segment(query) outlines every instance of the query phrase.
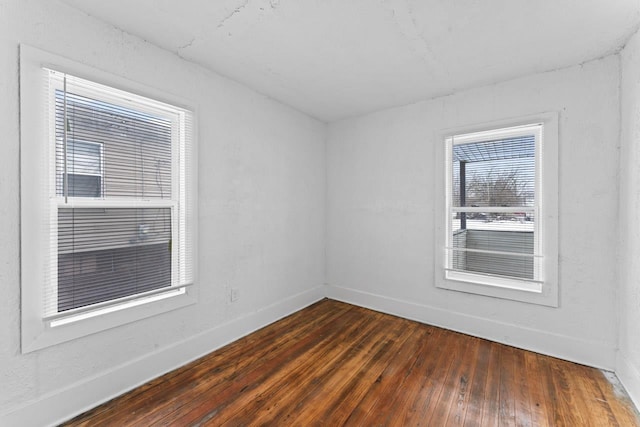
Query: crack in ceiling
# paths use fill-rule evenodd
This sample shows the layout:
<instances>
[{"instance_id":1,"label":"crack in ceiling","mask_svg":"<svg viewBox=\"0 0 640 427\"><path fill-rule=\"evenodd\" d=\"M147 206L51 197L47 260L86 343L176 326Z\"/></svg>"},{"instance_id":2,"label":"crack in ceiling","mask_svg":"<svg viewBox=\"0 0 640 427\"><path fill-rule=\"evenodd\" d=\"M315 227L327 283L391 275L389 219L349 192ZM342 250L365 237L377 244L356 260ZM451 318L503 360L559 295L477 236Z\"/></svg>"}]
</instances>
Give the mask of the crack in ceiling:
<instances>
[{"instance_id":1,"label":"crack in ceiling","mask_svg":"<svg viewBox=\"0 0 640 427\"><path fill-rule=\"evenodd\" d=\"M448 74L442 64L438 62L428 40L420 30L410 4L408 0L382 0L382 3L389 8L393 15L393 19L403 37L409 41L411 49L418 57L422 59L425 65L435 77L442 79Z\"/></svg>"},{"instance_id":2,"label":"crack in ceiling","mask_svg":"<svg viewBox=\"0 0 640 427\"><path fill-rule=\"evenodd\" d=\"M244 0L244 1L240 6L235 8L231 13L226 16L218 23L217 28L222 28L227 22L229 20L235 15L239 13L249 4L249 0Z\"/></svg>"},{"instance_id":3,"label":"crack in ceiling","mask_svg":"<svg viewBox=\"0 0 640 427\"><path fill-rule=\"evenodd\" d=\"M572 66L615 53L640 26L640 2L636 0L618 0L611 2L600 0L503 0L460 2L433 0L299 0L288 2L277 0L228 0L217 2L206 0L165 0L159 8L156 0L60 0L114 26L273 98L323 121L331 121L528 75Z\"/></svg>"}]
</instances>

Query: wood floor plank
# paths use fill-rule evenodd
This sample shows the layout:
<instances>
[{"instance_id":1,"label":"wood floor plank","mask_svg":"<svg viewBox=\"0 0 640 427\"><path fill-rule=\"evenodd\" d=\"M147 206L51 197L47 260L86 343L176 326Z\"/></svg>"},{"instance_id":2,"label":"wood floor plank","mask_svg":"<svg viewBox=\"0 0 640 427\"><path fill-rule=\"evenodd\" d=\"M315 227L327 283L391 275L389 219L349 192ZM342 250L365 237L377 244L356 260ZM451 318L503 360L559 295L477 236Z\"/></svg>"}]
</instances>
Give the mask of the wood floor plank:
<instances>
[{"instance_id":1,"label":"wood floor plank","mask_svg":"<svg viewBox=\"0 0 640 427\"><path fill-rule=\"evenodd\" d=\"M471 381L470 390L468 395L469 399L463 425L466 427L475 427L481 425L482 413L482 409L484 401L484 392L487 379L489 364L489 359L491 348L491 342L477 338L477 345L475 359L475 372Z\"/></svg>"},{"instance_id":2,"label":"wood floor plank","mask_svg":"<svg viewBox=\"0 0 640 427\"><path fill-rule=\"evenodd\" d=\"M324 300L93 409L64 424L68 426L251 426L255 425L292 426L483 426L609 426L640 427L638 413L627 396L598 370L331 300Z\"/></svg>"},{"instance_id":3,"label":"wood floor plank","mask_svg":"<svg viewBox=\"0 0 640 427\"><path fill-rule=\"evenodd\" d=\"M530 385L533 379L527 375L525 355L524 352L518 349L514 349L513 353L514 363L514 372L515 380L514 389L515 411L515 424L519 427L530 427L534 425L531 405L529 397L530 393Z\"/></svg>"},{"instance_id":4,"label":"wood floor plank","mask_svg":"<svg viewBox=\"0 0 640 427\"><path fill-rule=\"evenodd\" d=\"M471 387L474 381L478 365L477 364L480 339L472 338L468 340L468 347L460 364L462 369L458 372L459 381L455 382L457 386L454 392L454 398L452 401L445 425L448 426L463 426L466 415L469 408Z\"/></svg>"},{"instance_id":5,"label":"wood floor plank","mask_svg":"<svg viewBox=\"0 0 640 427\"><path fill-rule=\"evenodd\" d=\"M516 426L515 397L515 366L513 354L514 348L502 345L500 348L500 364L499 368L500 372L499 399L499 425L504 426Z\"/></svg>"},{"instance_id":6,"label":"wood floor plank","mask_svg":"<svg viewBox=\"0 0 640 427\"><path fill-rule=\"evenodd\" d=\"M548 406L549 396L545 387L542 381L542 377L539 373L541 372L541 368L538 362L538 355L530 352L522 352L525 360L524 370L528 383L528 393L529 403L531 410L531 417L533 426L547 427L552 425L552 420L549 413L550 407Z\"/></svg>"},{"instance_id":7,"label":"wood floor plank","mask_svg":"<svg viewBox=\"0 0 640 427\"><path fill-rule=\"evenodd\" d=\"M426 425L447 425L452 412L455 412L455 406L460 394L466 395L468 388L469 371L476 365L464 361L471 361L471 348L474 344L474 340L461 335L462 342L454 347L450 355L451 361L446 377L443 380L442 388L437 401L434 400L435 407L426 414L424 418ZM450 422L454 421L452 418ZM460 417L457 418L461 421Z\"/></svg>"},{"instance_id":8,"label":"wood floor plank","mask_svg":"<svg viewBox=\"0 0 640 427\"><path fill-rule=\"evenodd\" d=\"M578 400L572 385L571 378L568 371L570 362L562 361L558 359L551 359L550 362L552 369L552 376L555 386L558 391L559 402L565 425L578 425L583 426L589 424L583 416L590 411L584 412L584 406Z\"/></svg>"},{"instance_id":9,"label":"wood floor plank","mask_svg":"<svg viewBox=\"0 0 640 427\"><path fill-rule=\"evenodd\" d=\"M551 426L560 426L567 425L563 412L565 408L561 406L562 398L562 391L558 389L554 380L554 376L555 374L552 368L552 359L540 355L536 355L538 361L539 373L543 381L543 386L548 395L547 406L549 409L548 414Z\"/></svg>"},{"instance_id":10,"label":"wood floor plank","mask_svg":"<svg viewBox=\"0 0 640 427\"><path fill-rule=\"evenodd\" d=\"M481 422L482 426L498 426L500 394L500 354L502 345L495 343L491 343L489 355L488 369L485 386L482 411Z\"/></svg>"}]
</instances>

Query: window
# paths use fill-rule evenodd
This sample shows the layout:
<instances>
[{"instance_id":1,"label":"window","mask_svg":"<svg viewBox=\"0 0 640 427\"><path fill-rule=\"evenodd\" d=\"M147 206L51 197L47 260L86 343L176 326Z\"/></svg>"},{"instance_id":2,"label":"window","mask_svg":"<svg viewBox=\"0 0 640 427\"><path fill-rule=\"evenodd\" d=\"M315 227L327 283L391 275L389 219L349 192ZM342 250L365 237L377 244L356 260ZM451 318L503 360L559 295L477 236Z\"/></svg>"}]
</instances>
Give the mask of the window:
<instances>
[{"instance_id":1,"label":"window","mask_svg":"<svg viewBox=\"0 0 640 427\"><path fill-rule=\"evenodd\" d=\"M57 167L58 190L59 195L63 195L65 182L68 187L67 194L73 197L101 197L103 180L102 172L103 168L102 158L103 152L103 144L83 141L78 141L66 139L66 153L63 149L59 149L61 157L67 157L67 164L66 173L64 167ZM61 147L64 142L63 136L61 134L57 148Z\"/></svg>"},{"instance_id":2,"label":"window","mask_svg":"<svg viewBox=\"0 0 640 427\"><path fill-rule=\"evenodd\" d=\"M555 290L557 256L554 242L557 238L548 232L555 229L557 202L548 193L555 193L554 187L557 180L553 158L555 142L551 136L555 121L549 119L511 126L491 128L476 131L447 133L444 138L443 160L443 196L445 212L441 220L439 245L442 252L438 268L442 275L437 282L439 287L524 301L555 305L557 298Z\"/></svg>"},{"instance_id":3,"label":"window","mask_svg":"<svg viewBox=\"0 0 640 427\"><path fill-rule=\"evenodd\" d=\"M194 283L193 272L193 190L194 184L192 114L189 109L103 83L119 79L24 46L21 50L21 90L25 95L23 101L22 152L33 154L22 158L23 189L23 324L23 349L37 348L174 308L191 302L189 286ZM97 75L101 82L79 77L72 72L76 69L83 75ZM24 170L40 172L26 175ZM95 328L86 327L93 321Z\"/></svg>"}]
</instances>

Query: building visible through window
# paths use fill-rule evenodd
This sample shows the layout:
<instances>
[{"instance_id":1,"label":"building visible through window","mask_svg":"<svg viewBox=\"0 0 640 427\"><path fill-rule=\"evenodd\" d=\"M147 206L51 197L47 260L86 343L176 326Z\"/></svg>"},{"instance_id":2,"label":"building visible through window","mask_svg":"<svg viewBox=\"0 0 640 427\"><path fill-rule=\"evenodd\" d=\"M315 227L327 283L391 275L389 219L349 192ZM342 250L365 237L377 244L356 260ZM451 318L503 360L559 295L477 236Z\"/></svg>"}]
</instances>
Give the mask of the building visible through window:
<instances>
[{"instance_id":1,"label":"building visible through window","mask_svg":"<svg viewBox=\"0 0 640 427\"><path fill-rule=\"evenodd\" d=\"M103 149L102 144L82 141L68 140L66 153L67 161L66 176L68 189L67 194L72 197L101 197L103 193L103 177L102 173L103 165ZM65 171L63 167L58 166L59 195L64 195L65 175ZM62 158L65 151L61 150Z\"/></svg>"},{"instance_id":2,"label":"building visible through window","mask_svg":"<svg viewBox=\"0 0 640 427\"><path fill-rule=\"evenodd\" d=\"M58 200L56 217L57 265L53 282L57 283L55 307L49 308L54 314L171 287L174 268L182 268L177 259L180 255L173 247L173 237L179 235L175 215L179 213L179 174L174 160L179 151L176 137L179 133L180 117L177 111L169 111L146 100L137 104L129 98L120 99L107 88L50 70L50 82L55 91L55 107L52 119L55 124L56 194Z\"/></svg>"}]
</instances>

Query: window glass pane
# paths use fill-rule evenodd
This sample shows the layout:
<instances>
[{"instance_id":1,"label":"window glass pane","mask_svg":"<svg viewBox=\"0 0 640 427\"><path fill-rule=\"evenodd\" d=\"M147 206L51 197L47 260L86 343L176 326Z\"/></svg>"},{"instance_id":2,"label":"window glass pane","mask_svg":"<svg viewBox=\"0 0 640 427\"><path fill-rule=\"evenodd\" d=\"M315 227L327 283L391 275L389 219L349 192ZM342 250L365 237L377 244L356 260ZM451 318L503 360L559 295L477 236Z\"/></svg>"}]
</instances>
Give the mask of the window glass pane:
<instances>
[{"instance_id":1,"label":"window glass pane","mask_svg":"<svg viewBox=\"0 0 640 427\"><path fill-rule=\"evenodd\" d=\"M535 217L533 212L454 212L452 215L452 229L454 232L459 229L491 230L496 231L522 231L533 232L535 224Z\"/></svg>"},{"instance_id":2,"label":"window glass pane","mask_svg":"<svg viewBox=\"0 0 640 427\"><path fill-rule=\"evenodd\" d=\"M67 172L71 174L86 175L102 175L101 164L101 144L69 140L67 143Z\"/></svg>"},{"instance_id":3,"label":"window glass pane","mask_svg":"<svg viewBox=\"0 0 640 427\"><path fill-rule=\"evenodd\" d=\"M535 135L514 138L457 144L454 143L452 157L452 181L451 194L453 206L488 207L501 207L534 206L535 202Z\"/></svg>"},{"instance_id":4,"label":"window glass pane","mask_svg":"<svg viewBox=\"0 0 640 427\"><path fill-rule=\"evenodd\" d=\"M524 133L520 135L498 138L486 136L473 140L473 134L458 136L459 140L454 137L451 149L451 219L449 257L449 267L461 271L531 280L535 280L535 231L536 135ZM490 208L482 211L476 208Z\"/></svg>"},{"instance_id":5,"label":"window glass pane","mask_svg":"<svg viewBox=\"0 0 640 427\"><path fill-rule=\"evenodd\" d=\"M140 199L171 199L172 157L172 121L166 118L154 116L141 111L73 93L73 87L66 94L58 89L55 94L56 156L58 179L56 192L60 197L64 193L62 177L64 173L64 139L66 126L67 150L67 172L76 175L102 175L102 197L128 197ZM66 123L65 120L65 101L66 103Z\"/></svg>"},{"instance_id":6,"label":"window glass pane","mask_svg":"<svg viewBox=\"0 0 640 427\"><path fill-rule=\"evenodd\" d=\"M93 208L60 208L58 212L58 311L63 311L156 289L171 286L171 208L119 208L115 209Z\"/></svg>"},{"instance_id":7,"label":"window glass pane","mask_svg":"<svg viewBox=\"0 0 640 427\"><path fill-rule=\"evenodd\" d=\"M102 148L101 144L90 142L69 140L67 143L67 174L68 196L75 197L92 197L94 198L102 196ZM61 147L61 140L59 146L56 148L58 161L56 175L56 192L58 196L63 196L64 180L64 170L63 165L64 153Z\"/></svg>"},{"instance_id":8,"label":"window glass pane","mask_svg":"<svg viewBox=\"0 0 640 427\"><path fill-rule=\"evenodd\" d=\"M189 174L183 166L189 158L191 116L188 112L176 107L65 74L49 71L52 107L51 115L55 148L57 210L50 219L55 221L51 238L57 248L55 277L56 283L46 300L45 313L56 313L186 283L192 276L185 266L191 253L184 243L188 237L186 221L190 191L185 186ZM66 196L99 199L90 201L68 200Z\"/></svg>"},{"instance_id":9,"label":"window glass pane","mask_svg":"<svg viewBox=\"0 0 640 427\"><path fill-rule=\"evenodd\" d=\"M521 213L511 214L484 212L469 214L473 218L467 219L466 228L460 228L460 220L453 219L451 245L452 268L459 270L474 272L529 279L534 279L534 257L535 253L534 228L534 215Z\"/></svg>"},{"instance_id":10,"label":"window glass pane","mask_svg":"<svg viewBox=\"0 0 640 427\"><path fill-rule=\"evenodd\" d=\"M534 260L533 256L527 257L508 254L502 254L488 253L469 251L452 251L452 269L473 273L487 274L489 275L522 279L534 280ZM473 237L468 235L463 237Z\"/></svg>"},{"instance_id":11,"label":"window glass pane","mask_svg":"<svg viewBox=\"0 0 640 427\"><path fill-rule=\"evenodd\" d=\"M87 175L68 174L67 184L69 188L68 196L73 197L101 197L101 176Z\"/></svg>"}]
</instances>

